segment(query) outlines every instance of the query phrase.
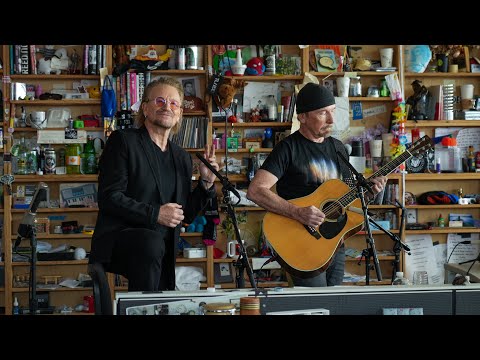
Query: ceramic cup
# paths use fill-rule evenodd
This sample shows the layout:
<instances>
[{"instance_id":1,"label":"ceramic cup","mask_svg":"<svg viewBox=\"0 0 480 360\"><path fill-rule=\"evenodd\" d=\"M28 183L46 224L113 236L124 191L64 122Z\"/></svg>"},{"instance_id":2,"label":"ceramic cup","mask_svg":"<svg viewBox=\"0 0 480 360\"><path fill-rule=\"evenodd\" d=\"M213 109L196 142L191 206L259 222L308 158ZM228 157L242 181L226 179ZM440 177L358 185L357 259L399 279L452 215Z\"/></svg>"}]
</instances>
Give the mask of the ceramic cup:
<instances>
[{"instance_id":1,"label":"ceramic cup","mask_svg":"<svg viewBox=\"0 0 480 360\"><path fill-rule=\"evenodd\" d=\"M337 87L337 92L339 97L348 97L350 81L350 78L348 77L339 77L336 79Z\"/></svg>"}]
</instances>

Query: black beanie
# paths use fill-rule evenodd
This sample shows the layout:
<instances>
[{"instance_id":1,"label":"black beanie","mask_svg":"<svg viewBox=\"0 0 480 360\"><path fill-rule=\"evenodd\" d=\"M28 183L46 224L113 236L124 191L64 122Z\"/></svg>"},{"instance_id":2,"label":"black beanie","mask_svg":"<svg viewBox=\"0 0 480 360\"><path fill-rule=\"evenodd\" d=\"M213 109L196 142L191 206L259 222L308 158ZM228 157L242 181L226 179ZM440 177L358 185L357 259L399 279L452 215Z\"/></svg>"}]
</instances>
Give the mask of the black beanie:
<instances>
[{"instance_id":1,"label":"black beanie","mask_svg":"<svg viewBox=\"0 0 480 360\"><path fill-rule=\"evenodd\" d=\"M311 83L307 83L299 92L297 96L296 107L296 111L298 114L316 110L322 108L335 104L335 100L333 95L330 90L323 86L318 84Z\"/></svg>"}]
</instances>

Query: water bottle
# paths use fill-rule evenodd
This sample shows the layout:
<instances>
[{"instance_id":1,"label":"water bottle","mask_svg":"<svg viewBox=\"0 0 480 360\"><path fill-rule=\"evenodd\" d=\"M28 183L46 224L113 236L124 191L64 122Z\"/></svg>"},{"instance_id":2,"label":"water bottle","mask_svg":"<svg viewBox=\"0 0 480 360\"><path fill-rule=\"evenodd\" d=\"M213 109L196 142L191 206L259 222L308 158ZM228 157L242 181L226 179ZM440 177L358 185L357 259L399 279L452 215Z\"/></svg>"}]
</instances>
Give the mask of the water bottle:
<instances>
[{"instance_id":1,"label":"water bottle","mask_svg":"<svg viewBox=\"0 0 480 360\"><path fill-rule=\"evenodd\" d=\"M14 301L12 310L12 314L14 315L18 315L20 314L20 310L18 300L16 296L14 299Z\"/></svg>"}]
</instances>

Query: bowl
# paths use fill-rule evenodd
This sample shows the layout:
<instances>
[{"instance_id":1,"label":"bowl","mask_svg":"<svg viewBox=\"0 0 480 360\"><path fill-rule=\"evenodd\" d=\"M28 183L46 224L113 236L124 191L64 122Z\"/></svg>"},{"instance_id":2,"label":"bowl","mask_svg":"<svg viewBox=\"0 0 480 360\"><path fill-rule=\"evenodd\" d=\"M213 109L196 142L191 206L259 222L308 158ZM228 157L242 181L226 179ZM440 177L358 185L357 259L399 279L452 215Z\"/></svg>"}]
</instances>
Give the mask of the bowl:
<instances>
[{"instance_id":1,"label":"bowl","mask_svg":"<svg viewBox=\"0 0 480 360\"><path fill-rule=\"evenodd\" d=\"M246 65L242 65L238 66L239 65L235 65L233 66L232 67L232 72L234 76L243 76L246 68L247 67Z\"/></svg>"}]
</instances>

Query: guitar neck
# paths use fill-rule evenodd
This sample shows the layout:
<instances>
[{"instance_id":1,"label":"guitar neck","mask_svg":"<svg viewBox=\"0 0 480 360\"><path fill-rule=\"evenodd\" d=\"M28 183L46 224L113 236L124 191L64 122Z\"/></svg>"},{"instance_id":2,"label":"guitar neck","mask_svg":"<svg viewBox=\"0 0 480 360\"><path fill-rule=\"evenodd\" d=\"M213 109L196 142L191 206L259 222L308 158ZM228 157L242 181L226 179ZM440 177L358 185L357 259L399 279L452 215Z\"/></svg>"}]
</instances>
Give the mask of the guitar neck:
<instances>
[{"instance_id":1,"label":"guitar neck","mask_svg":"<svg viewBox=\"0 0 480 360\"><path fill-rule=\"evenodd\" d=\"M373 179L373 178L381 176L385 176L389 174L395 170L400 164L409 159L412 155L408 150L406 150L400 155L396 158L391 161L380 169L371 175L373 176L369 177Z\"/></svg>"},{"instance_id":2,"label":"guitar neck","mask_svg":"<svg viewBox=\"0 0 480 360\"><path fill-rule=\"evenodd\" d=\"M381 176L385 176L389 174L395 170L398 166L413 155L406 149L404 152L374 173L372 174L371 179ZM358 194L355 188L350 190L350 191L340 198L338 200L343 207L345 207L352 203L352 202L358 198ZM362 188L363 193L367 191Z\"/></svg>"}]
</instances>

